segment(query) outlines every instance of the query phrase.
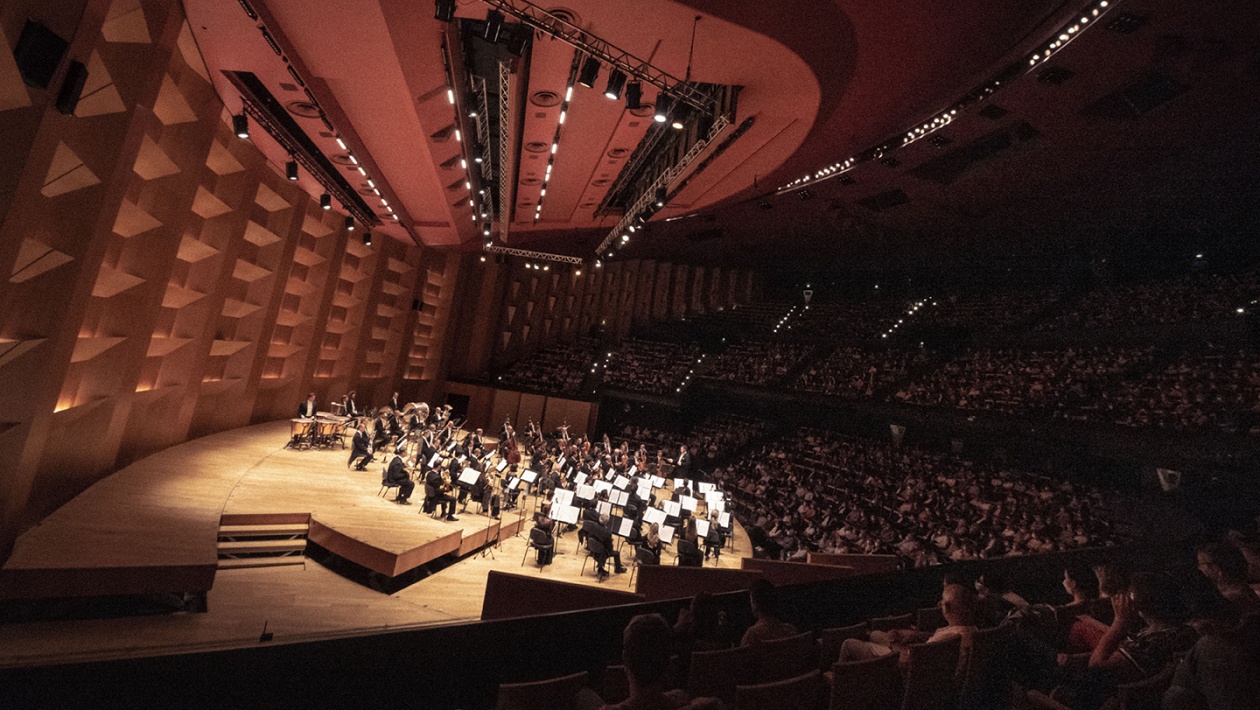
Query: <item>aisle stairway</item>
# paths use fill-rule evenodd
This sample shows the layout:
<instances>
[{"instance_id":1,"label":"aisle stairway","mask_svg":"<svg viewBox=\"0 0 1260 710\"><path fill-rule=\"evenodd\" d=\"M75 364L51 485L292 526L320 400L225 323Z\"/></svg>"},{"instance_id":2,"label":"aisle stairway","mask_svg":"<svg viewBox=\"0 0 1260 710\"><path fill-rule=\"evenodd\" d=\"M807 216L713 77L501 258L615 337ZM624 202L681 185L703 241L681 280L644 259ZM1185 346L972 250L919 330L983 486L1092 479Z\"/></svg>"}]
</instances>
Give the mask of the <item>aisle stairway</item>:
<instances>
[{"instance_id":1,"label":"aisle stairway","mask_svg":"<svg viewBox=\"0 0 1260 710\"><path fill-rule=\"evenodd\" d=\"M217 548L219 570L294 565L304 565L309 525L309 520L300 522L267 520L265 516L224 516L221 520L218 536ZM248 517L260 517L260 521L250 521Z\"/></svg>"}]
</instances>

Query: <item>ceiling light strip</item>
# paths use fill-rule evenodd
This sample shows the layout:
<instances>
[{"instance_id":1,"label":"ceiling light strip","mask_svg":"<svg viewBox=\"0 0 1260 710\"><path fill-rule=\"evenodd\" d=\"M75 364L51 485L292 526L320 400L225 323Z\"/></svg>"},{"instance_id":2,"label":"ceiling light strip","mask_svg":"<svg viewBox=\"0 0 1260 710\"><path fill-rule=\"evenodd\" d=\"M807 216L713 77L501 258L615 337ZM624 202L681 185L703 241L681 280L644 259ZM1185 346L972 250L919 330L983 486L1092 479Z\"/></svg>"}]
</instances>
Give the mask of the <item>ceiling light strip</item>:
<instances>
[{"instance_id":1,"label":"ceiling light strip","mask_svg":"<svg viewBox=\"0 0 1260 710\"><path fill-rule=\"evenodd\" d=\"M484 249L488 252L504 254L514 256L551 261L555 262L580 265L584 263L584 259L580 257L528 250L502 246L494 246Z\"/></svg>"},{"instance_id":2,"label":"ceiling light strip","mask_svg":"<svg viewBox=\"0 0 1260 710\"><path fill-rule=\"evenodd\" d=\"M715 101L713 97L641 59L607 42L524 0L482 0L485 4L572 46L581 52L672 95L704 113L713 113Z\"/></svg>"},{"instance_id":3,"label":"ceiling light strip","mask_svg":"<svg viewBox=\"0 0 1260 710\"><path fill-rule=\"evenodd\" d=\"M882 158L885 153L910 144L928 136L952 122L958 111L983 102L997 92L1002 85L1004 78L993 78L919 126L910 129L904 134L792 181L775 190L775 194L787 193L847 172L861 162ZM999 77L1007 77L1013 73L1017 76L1027 74L1082 34L1087 27L1097 24L1100 18L1115 4L1115 0L1094 0L1081 11L1079 19L1071 21L1062 26L1035 50L999 73Z\"/></svg>"},{"instance_id":4,"label":"ceiling light strip","mask_svg":"<svg viewBox=\"0 0 1260 710\"><path fill-rule=\"evenodd\" d=\"M657 189L665 188L686 170L689 165L731 124L726 115L721 115L716 118L708 136L696 142L682 158L671 168L661 173L640 195L596 250L596 256L603 254L614 241L628 234L628 228L636 215L644 211L655 198Z\"/></svg>"}]
</instances>

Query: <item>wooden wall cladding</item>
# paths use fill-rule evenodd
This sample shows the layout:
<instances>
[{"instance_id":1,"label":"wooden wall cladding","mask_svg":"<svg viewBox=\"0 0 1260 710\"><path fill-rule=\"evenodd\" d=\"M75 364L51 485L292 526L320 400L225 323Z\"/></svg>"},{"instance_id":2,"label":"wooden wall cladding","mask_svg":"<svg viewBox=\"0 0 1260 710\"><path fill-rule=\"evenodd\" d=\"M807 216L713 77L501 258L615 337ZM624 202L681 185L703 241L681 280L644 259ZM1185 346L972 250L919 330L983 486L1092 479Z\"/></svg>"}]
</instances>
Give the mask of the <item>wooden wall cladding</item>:
<instances>
[{"instance_id":1,"label":"wooden wall cladding","mask_svg":"<svg viewBox=\"0 0 1260 710\"><path fill-rule=\"evenodd\" d=\"M26 0L0 16L4 36L16 37L26 16L42 16L73 43L49 91L14 86L0 65L0 120L17 129L0 131L0 154L13 159L0 184L0 313L0 378L0 453L11 473L0 478L0 560L5 559L16 535L99 478L132 460L195 436L290 415L309 390L324 404L354 388L361 406L382 402L405 382L409 397L431 391L442 370L443 344L461 261L382 237L370 248L344 229L343 214L324 210L246 140L235 138L179 8L174 0L90 0L65 18ZM83 61L90 75L74 116L58 114L52 104L68 59Z\"/></svg>"}]
</instances>

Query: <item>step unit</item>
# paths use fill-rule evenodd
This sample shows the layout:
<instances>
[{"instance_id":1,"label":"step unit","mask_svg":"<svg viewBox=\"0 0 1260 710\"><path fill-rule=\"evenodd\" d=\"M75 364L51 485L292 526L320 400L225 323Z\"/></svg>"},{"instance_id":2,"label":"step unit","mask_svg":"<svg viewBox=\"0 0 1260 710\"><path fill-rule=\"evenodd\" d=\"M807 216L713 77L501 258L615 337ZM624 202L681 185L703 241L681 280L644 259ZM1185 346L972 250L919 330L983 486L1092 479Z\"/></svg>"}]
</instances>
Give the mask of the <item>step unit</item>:
<instances>
[{"instance_id":1,"label":"step unit","mask_svg":"<svg viewBox=\"0 0 1260 710\"><path fill-rule=\"evenodd\" d=\"M264 515L224 515L221 520L217 544L219 569L234 569L296 565L304 565L309 523L309 514L286 514Z\"/></svg>"}]
</instances>

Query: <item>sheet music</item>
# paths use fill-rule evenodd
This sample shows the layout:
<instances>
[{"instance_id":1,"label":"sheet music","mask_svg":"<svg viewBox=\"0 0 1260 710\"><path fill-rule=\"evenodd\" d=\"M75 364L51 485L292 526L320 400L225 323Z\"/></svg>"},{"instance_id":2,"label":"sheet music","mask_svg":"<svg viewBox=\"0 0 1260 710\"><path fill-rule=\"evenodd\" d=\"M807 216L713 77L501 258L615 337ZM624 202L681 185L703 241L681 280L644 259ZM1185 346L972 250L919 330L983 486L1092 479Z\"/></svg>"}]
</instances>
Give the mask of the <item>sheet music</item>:
<instances>
[{"instance_id":1,"label":"sheet music","mask_svg":"<svg viewBox=\"0 0 1260 710\"><path fill-rule=\"evenodd\" d=\"M644 512L643 518L646 523L656 523L659 525L663 525L667 517L665 512L656 508L647 508Z\"/></svg>"},{"instance_id":2,"label":"sheet music","mask_svg":"<svg viewBox=\"0 0 1260 710\"><path fill-rule=\"evenodd\" d=\"M509 466L507 459L501 459L496 467L497 471L501 472Z\"/></svg>"},{"instance_id":3,"label":"sheet music","mask_svg":"<svg viewBox=\"0 0 1260 710\"><path fill-rule=\"evenodd\" d=\"M623 518L616 518L619 522L614 531L614 533L622 537L629 537L632 531L634 523L634 519L621 517Z\"/></svg>"},{"instance_id":4,"label":"sheet music","mask_svg":"<svg viewBox=\"0 0 1260 710\"><path fill-rule=\"evenodd\" d=\"M664 487L666 483L666 479L660 476L653 475L651 478L651 488L660 488Z\"/></svg>"},{"instance_id":5,"label":"sheet music","mask_svg":"<svg viewBox=\"0 0 1260 710\"><path fill-rule=\"evenodd\" d=\"M684 496L686 495L680 497L681 508L686 511L693 512L695 511L698 500L691 496Z\"/></svg>"},{"instance_id":6,"label":"sheet music","mask_svg":"<svg viewBox=\"0 0 1260 710\"><path fill-rule=\"evenodd\" d=\"M695 519L698 538L706 538L709 532L710 524L708 520L702 519Z\"/></svg>"},{"instance_id":7,"label":"sheet music","mask_svg":"<svg viewBox=\"0 0 1260 710\"><path fill-rule=\"evenodd\" d=\"M680 517L681 509L680 503L676 501L665 501L663 504L664 511L668 516L675 517Z\"/></svg>"},{"instance_id":8,"label":"sheet music","mask_svg":"<svg viewBox=\"0 0 1260 710\"><path fill-rule=\"evenodd\" d=\"M585 500L591 500L595 494L595 490L593 486L583 484L576 487L575 495L578 499Z\"/></svg>"},{"instance_id":9,"label":"sheet music","mask_svg":"<svg viewBox=\"0 0 1260 710\"><path fill-rule=\"evenodd\" d=\"M724 495L721 491L711 490L704 493L705 501L711 506L717 504L721 504L724 500Z\"/></svg>"},{"instance_id":10,"label":"sheet music","mask_svg":"<svg viewBox=\"0 0 1260 710\"><path fill-rule=\"evenodd\" d=\"M596 511L602 515L607 515L611 516L612 512L612 506L610 502L606 501L599 501L596 505Z\"/></svg>"},{"instance_id":11,"label":"sheet music","mask_svg":"<svg viewBox=\"0 0 1260 710\"><path fill-rule=\"evenodd\" d=\"M567 489L558 489L553 492L553 506L558 505L564 506L567 505L571 505L574 498L574 492Z\"/></svg>"},{"instance_id":12,"label":"sheet music","mask_svg":"<svg viewBox=\"0 0 1260 710\"><path fill-rule=\"evenodd\" d=\"M578 508L567 505L553 505L551 511L551 517L560 522L576 525L579 516L579 512Z\"/></svg>"},{"instance_id":13,"label":"sheet music","mask_svg":"<svg viewBox=\"0 0 1260 710\"><path fill-rule=\"evenodd\" d=\"M725 509L725 504L721 502L717 502L708 504L710 514L722 513Z\"/></svg>"},{"instance_id":14,"label":"sheet music","mask_svg":"<svg viewBox=\"0 0 1260 710\"><path fill-rule=\"evenodd\" d=\"M557 462L556 461L558 467L563 468L565 465L567 458L562 456Z\"/></svg>"},{"instance_id":15,"label":"sheet music","mask_svg":"<svg viewBox=\"0 0 1260 710\"><path fill-rule=\"evenodd\" d=\"M521 478L516 477L511 478L506 487L509 490L516 490L521 482Z\"/></svg>"},{"instance_id":16,"label":"sheet music","mask_svg":"<svg viewBox=\"0 0 1260 710\"><path fill-rule=\"evenodd\" d=\"M427 468L431 468L435 467L441 458L440 453L435 453L432 457L427 464Z\"/></svg>"},{"instance_id":17,"label":"sheet music","mask_svg":"<svg viewBox=\"0 0 1260 710\"><path fill-rule=\"evenodd\" d=\"M650 484L644 484L638 488L637 493L638 497L643 500L646 501L650 499L652 489Z\"/></svg>"},{"instance_id":18,"label":"sheet music","mask_svg":"<svg viewBox=\"0 0 1260 710\"><path fill-rule=\"evenodd\" d=\"M597 493L612 490L612 484L606 481L602 480L598 480L594 482L594 488Z\"/></svg>"},{"instance_id":19,"label":"sheet music","mask_svg":"<svg viewBox=\"0 0 1260 710\"><path fill-rule=\"evenodd\" d=\"M660 537L663 543L668 544L672 544L675 533L675 528L671 526L662 525L660 526L659 533Z\"/></svg>"},{"instance_id":20,"label":"sheet music","mask_svg":"<svg viewBox=\"0 0 1260 710\"><path fill-rule=\"evenodd\" d=\"M628 471L627 475L632 476L634 476L638 470L636 465L632 465Z\"/></svg>"},{"instance_id":21,"label":"sheet music","mask_svg":"<svg viewBox=\"0 0 1260 710\"><path fill-rule=\"evenodd\" d=\"M527 470L522 473L521 478L524 482L530 484L534 483L537 479L538 473L531 470Z\"/></svg>"},{"instance_id":22,"label":"sheet music","mask_svg":"<svg viewBox=\"0 0 1260 710\"><path fill-rule=\"evenodd\" d=\"M700 493L705 494L715 490L715 484L708 482L699 482L697 485Z\"/></svg>"},{"instance_id":23,"label":"sheet music","mask_svg":"<svg viewBox=\"0 0 1260 710\"><path fill-rule=\"evenodd\" d=\"M680 478L673 478L673 487L675 490L679 490L684 487L686 483L686 479Z\"/></svg>"},{"instance_id":24,"label":"sheet music","mask_svg":"<svg viewBox=\"0 0 1260 710\"><path fill-rule=\"evenodd\" d=\"M481 472L474 468L469 467L463 470L457 480L461 483L472 485L476 483L477 479L481 476Z\"/></svg>"},{"instance_id":25,"label":"sheet music","mask_svg":"<svg viewBox=\"0 0 1260 710\"><path fill-rule=\"evenodd\" d=\"M623 489L623 490L627 488L630 482L628 478L622 475L618 475L614 480L613 484L616 488Z\"/></svg>"},{"instance_id":26,"label":"sheet music","mask_svg":"<svg viewBox=\"0 0 1260 710\"><path fill-rule=\"evenodd\" d=\"M723 528L730 528L731 523L730 516L730 512L721 512L718 517L719 525Z\"/></svg>"},{"instance_id":27,"label":"sheet music","mask_svg":"<svg viewBox=\"0 0 1260 710\"><path fill-rule=\"evenodd\" d=\"M588 477L586 473L579 473L574 479L575 485L580 485L585 484Z\"/></svg>"},{"instance_id":28,"label":"sheet music","mask_svg":"<svg viewBox=\"0 0 1260 710\"><path fill-rule=\"evenodd\" d=\"M624 506L628 503L629 493L625 491L619 491L615 490L610 493L610 501L613 505Z\"/></svg>"}]
</instances>

